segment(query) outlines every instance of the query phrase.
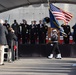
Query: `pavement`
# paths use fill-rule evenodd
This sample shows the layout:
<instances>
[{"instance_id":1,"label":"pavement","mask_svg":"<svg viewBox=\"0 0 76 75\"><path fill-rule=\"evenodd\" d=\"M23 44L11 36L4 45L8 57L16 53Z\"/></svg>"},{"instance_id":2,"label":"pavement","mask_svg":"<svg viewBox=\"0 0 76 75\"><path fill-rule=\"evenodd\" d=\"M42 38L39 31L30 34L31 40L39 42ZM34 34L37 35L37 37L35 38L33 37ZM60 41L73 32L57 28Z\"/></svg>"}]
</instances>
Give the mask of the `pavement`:
<instances>
[{"instance_id":1,"label":"pavement","mask_svg":"<svg viewBox=\"0 0 76 75\"><path fill-rule=\"evenodd\" d=\"M0 75L76 75L76 65L75 67L76 62L76 58L69 58L55 59L56 58L51 59L39 57L40 58L34 57L36 58L32 58L28 57L30 58L21 58L11 63L5 62L5 65L0 66Z\"/></svg>"}]
</instances>

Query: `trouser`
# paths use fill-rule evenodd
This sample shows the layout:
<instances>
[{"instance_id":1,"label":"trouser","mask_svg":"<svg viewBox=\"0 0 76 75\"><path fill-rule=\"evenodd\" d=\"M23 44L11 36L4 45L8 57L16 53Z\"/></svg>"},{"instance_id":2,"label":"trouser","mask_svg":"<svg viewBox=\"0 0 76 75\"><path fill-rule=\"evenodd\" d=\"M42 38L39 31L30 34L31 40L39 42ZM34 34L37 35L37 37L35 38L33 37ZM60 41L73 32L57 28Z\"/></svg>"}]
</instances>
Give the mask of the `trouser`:
<instances>
[{"instance_id":1,"label":"trouser","mask_svg":"<svg viewBox=\"0 0 76 75\"><path fill-rule=\"evenodd\" d=\"M0 64L3 64L4 62L4 45L0 45Z\"/></svg>"},{"instance_id":2,"label":"trouser","mask_svg":"<svg viewBox=\"0 0 76 75\"><path fill-rule=\"evenodd\" d=\"M35 41L36 37L35 39L35 34L33 33L31 33L31 44L35 44L36 43Z\"/></svg>"},{"instance_id":3,"label":"trouser","mask_svg":"<svg viewBox=\"0 0 76 75\"><path fill-rule=\"evenodd\" d=\"M22 36L22 44L25 44L25 40L26 40L24 31L21 36Z\"/></svg>"},{"instance_id":4,"label":"trouser","mask_svg":"<svg viewBox=\"0 0 76 75\"><path fill-rule=\"evenodd\" d=\"M8 51L8 61L12 60L12 53L10 48Z\"/></svg>"},{"instance_id":5,"label":"trouser","mask_svg":"<svg viewBox=\"0 0 76 75\"><path fill-rule=\"evenodd\" d=\"M69 35L66 36L68 37L64 37L64 42L65 44L69 44Z\"/></svg>"},{"instance_id":6,"label":"trouser","mask_svg":"<svg viewBox=\"0 0 76 75\"><path fill-rule=\"evenodd\" d=\"M56 52L56 54L60 54L60 50L58 44L59 43L53 43L53 45L50 53L53 54L53 52Z\"/></svg>"},{"instance_id":7,"label":"trouser","mask_svg":"<svg viewBox=\"0 0 76 75\"><path fill-rule=\"evenodd\" d=\"M40 33L39 36L39 44L45 44L46 42L46 34L44 33Z\"/></svg>"},{"instance_id":8,"label":"trouser","mask_svg":"<svg viewBox=\"0 0 76 75\"><path fill-rule=\"evenodd\" d=\"M73 33L73 39L76 44L76 33Z\"/></svg>"}]
</instances>

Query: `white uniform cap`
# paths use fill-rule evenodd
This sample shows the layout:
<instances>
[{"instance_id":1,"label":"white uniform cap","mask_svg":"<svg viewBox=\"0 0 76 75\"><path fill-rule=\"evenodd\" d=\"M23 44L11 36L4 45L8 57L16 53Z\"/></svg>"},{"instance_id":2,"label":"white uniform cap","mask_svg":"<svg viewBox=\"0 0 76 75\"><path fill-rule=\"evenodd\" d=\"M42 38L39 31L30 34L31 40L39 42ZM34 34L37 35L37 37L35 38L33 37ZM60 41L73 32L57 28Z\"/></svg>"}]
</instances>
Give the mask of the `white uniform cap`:
<instances>
[{"instance_id":1,"label":"white uniform cap","mask_svg":"<svg viewBox=\"0 0 76 75\"><path fill-rule=\"evenodd\" d=\"M54 28L53 32L57 32L56 28L55 30Z\"/></svg>"}]
</instances>

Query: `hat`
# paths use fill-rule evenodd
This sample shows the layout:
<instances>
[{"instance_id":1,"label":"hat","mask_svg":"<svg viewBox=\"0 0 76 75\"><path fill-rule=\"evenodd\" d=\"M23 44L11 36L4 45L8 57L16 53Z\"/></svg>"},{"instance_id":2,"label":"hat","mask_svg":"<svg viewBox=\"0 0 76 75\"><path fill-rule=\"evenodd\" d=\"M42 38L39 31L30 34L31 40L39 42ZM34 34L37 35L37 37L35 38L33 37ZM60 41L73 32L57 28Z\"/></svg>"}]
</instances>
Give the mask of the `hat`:
<instances>
[{"instance_id":1,"label":"hat","mask_svg":"<svg viewBox=\"0 0 76 75\"><path fill-rule=\"evenodd\" d=\"M55 30L54 28L53 32L57 32L56 28Z\"/></svg>"}]
</instances>

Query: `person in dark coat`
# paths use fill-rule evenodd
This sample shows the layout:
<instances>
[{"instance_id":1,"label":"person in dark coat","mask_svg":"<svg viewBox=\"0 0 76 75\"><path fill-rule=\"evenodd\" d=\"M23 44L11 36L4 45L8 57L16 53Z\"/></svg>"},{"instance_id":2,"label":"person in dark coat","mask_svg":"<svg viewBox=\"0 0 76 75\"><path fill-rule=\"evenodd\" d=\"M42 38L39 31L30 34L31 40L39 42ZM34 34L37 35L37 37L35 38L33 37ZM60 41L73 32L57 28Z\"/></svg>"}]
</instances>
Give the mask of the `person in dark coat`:
<instances>
[{"instance_id":1,"label":"person in dark coat","mask_svg":"<svg viewBox=\"0 0 76 75\"><path fill-rule=\"evenodd\" d=\"M32 40L32 31L33 21L31 21L31 24L29 26L29 37L30 43L31 45L33 41Z\"/></svg>"},{"instance_id":2,"label":"person in dark coat","mask_svg":"<svg viewBox=\"0 0 76 75\"><path fill-rule=\"evenodd\" d=\"M43 27L44 37L44 44L46 44L46 38L48 31L48 27L45 23Z\"/></svg>"},{"instance_id":3,"label":"person in dark coat","mask_svg":"<svg viewBox=\"0 0 76 75\"><path fill-rule=\"evenodd\" d=\"M45 31L45 27L43 23L42 24L42 20L40 20L38 26L38 30L39 40L39 44L44 44L45 42L46 35Z\"/></svg>"},{"instance_id":4,"label":"person in dark coat","mask_svg":"<svg viewBox=\"0 0 76 75\"><path fill-rule=\"evenodd\" d=\"M14 22L11 26L15 32L16 37L17 35L18 41L19 41L21 37L20 36L20 29L18 24L16 20L14 20Z\"/></svg>"},{"instance_id":5,"label":"person in dark coat","mask_svg":"<svg viewBox=\"0 0 76 75\"><path fill-rule=\"evenodd\" d=\"M21 30L22 42L22 44L28 44L29 40L28 37L29 39L29 25L28 25L26 20L23 19L23 23L20 24Z\"/></svg>"},{"instance_id":6,"label":"person in dark coat","mask_svg":"<svg viewBox=\"0 0 76 75\"><path fill-rule=\"evenodd\" d=\"M73 31L73 39L76 44L76 24L72 27Z\"/></svg>"},{"instance_id":7,"label":"person in dark coat","mask_svg":"<svg viewBox=\"0 0 76 75\"><path fill-rule=\"evenodd\" d=\"M8 31L8 29L10 26L10 25L7 21L6 19L4 24L3 24L7 29Z\"/></svg>"},{"instance_id":8,"label":"person in dark coat","mask_svg":"<svg viewBox=\"0 0 76 75\"><path fill-rule=\"evenodd\" d=\"M14 61L14 56L15 58L14 53L14 47L13 49L14 45L14 41L17 41L17 36L15 35L15 31L10 27L9 26L8 31L7 41L9 48L9 52L8 50L9 54L8 58L10 58L8 60L9 62Z\"/></svg>"},{"instance_id":9,"label":"person in dark coat","mask_svg":"<svg viewBox=\"0 0 76 75\"><path fill-rule=\"evenodd\" d=\"M0 20L0 66L1 65L5 64L4 63L4 49L5 47L3 46L7 45L7 42L6 35L8 35L8 32L5 26L3 26L3 24L1 22L3 20Z\"/></svg>"},{"instance_id":10,"label":"person in dark coat","mask_svg":"<svg viewBox=\"0 0 76 75\"><path fill-rule=\"evenodd\" d=\"M66 37L62 37L64 38L64 42L65 44L69 44L69 40L71 32L70 27L69 25L63 25L62 23L61 27L65 30L63 31L68 35Z\"/></svg>"},{"instance_id":11,"label":"person in dark coat","mask_svg":"<svg viewBox=\"0 0 76 75\"><path fill-rule=\"evenodd\" d=\"M33 21L33 24L31 24L31 44L36 44L37 42L37 26L36 21Z\"/></svg>"}]
</instances>

